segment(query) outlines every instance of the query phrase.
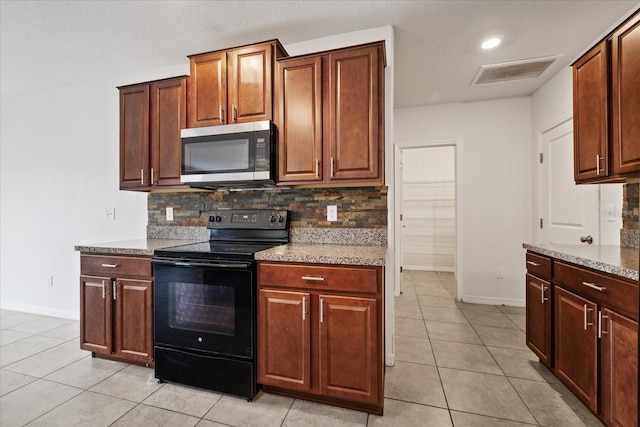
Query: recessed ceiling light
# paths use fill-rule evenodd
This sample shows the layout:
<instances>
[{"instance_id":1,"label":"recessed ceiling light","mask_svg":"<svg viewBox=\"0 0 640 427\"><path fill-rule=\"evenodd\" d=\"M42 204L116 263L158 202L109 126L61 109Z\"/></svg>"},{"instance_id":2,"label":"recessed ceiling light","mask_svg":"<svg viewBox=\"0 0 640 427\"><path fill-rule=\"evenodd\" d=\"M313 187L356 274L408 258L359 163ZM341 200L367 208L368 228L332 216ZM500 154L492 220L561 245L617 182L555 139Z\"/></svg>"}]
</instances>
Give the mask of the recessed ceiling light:
<instances>
[{"instance_id":1,"label":"recessed ceiling light","mask_svg":"<svg viewBox=\"0 0 640 427\"><path fill-rule=\"evenodd\" d=\"M499 38L491 38L486 40L481 44L481 48L486 50L495 48L496 47L501 43L501 39Z\"/></svg>"}]
</instances>

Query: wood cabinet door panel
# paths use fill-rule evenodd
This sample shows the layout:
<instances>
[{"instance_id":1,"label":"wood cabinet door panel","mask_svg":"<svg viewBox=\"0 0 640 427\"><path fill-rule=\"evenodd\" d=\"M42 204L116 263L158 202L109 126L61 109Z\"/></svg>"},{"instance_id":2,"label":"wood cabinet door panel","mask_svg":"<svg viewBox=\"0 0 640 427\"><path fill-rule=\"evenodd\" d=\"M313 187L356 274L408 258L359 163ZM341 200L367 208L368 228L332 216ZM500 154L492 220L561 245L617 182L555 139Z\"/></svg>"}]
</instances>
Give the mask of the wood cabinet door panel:
<instances>
[{"instance_id":1,"label":"wood cabinet door panel","mask_svg":"<svg viewBox=\"0 0 640 427\"><path fill-rule=\"evenodd\" d=\"M142 188L150 185L149 178L149 84L141 84L120 89L120 189Z\"/></svg>"},{"instance_id":2,"label":"wood cabinet door panel","mask_svg":"<svg viewBox=\"0 0 640 427\"><path fill-rule=\"evenodd\" d=\"M329 164L324 166L330 179L353 179L380 178L380 145L379 136L381 120L380 92L381 88L379 55L378 46L329 54L328 59L330 76L329 81L330 124L329 129L330 147Z\"/></svg>"},{"instance_id":3,"label":"wood cabinet door panel","mask_svg":"<svg viewBox=\"0 0 640 427\"><path fill-rule=\"evenodd\" d=\"M307 391L311 390L310 335L310 328L311 316L309 310L311 302L309 293L265 290L260 289L258 303L258 382L268 385L285 387L289 389Z\"/></svg>"},{"instance_id":4,"label":"wood cabinet door panel","mask_svg":"<svg viewBox=\"0 0 640 427\"><path fill-rule=\"evenodd\" d=\"M112 352L112 312L111 289L111 279L107 277L100 277L80 275L80 347L91 352L104 353L108 354Z\"/></svg>"},{"instance_id":5,"label":"wood cabinet door panel","mask_svg":"<svg viewBox=\"0 0 640 427\"><path fill-rule=\"evenodd\" d=\"M239 123L272 119L272 87L273 73L272 68L273 56L271 43L232 50L228 54L229 73L228 80L228 99L227 104L229 123Z\"/></svg>"},{"instance_id":6,"label":"wood cabinet door panel","mask_svg":"<svg viewBox=\"0 0 640 427\"><path fill-rule=\"evenodd\" d=\"M608 82L606 43L603 41L592 49L573 65L573 91L574 103L573 107L574 137L574 177L576 181L586 181L605 177L609 175L608 142Z\"/></svg>"},{"instance_id":7,"label":"wood cabinet door panel","mask_svg":"<svg viewBox=\"0 0 640 427\"><path fill-rule=\"evenodd\" d=\"M180 179L181 171L181 143L180 130L186 127L186 78L178 78L155 83L151 85L151 99L150 103L151 113L151 163L153 170L151 184L159 186L168 185L181 185Z\"/></svg>"},{"instance_id":8,"label":"wood cabinet door panel","mask_svg":"<svg viewBox=\"0 0 640 427\"><path fill-rule=\"evenodd\" d=\"M152 292L152 282L148 280L118 279L115 282L115 295L112 295L115 303L115 334L114 338L115 346L114 351L116 355L142 360L149 360L153 359Z\"/></svg>"},{"instance_id":9,"label":"wood cabinet door panel","mask_svg":"<svg viewBox=\"0 0 640 427\"><path fill-rule=\"evenodd\" d=\"M637 363L638 351L638 323L607 309L602 309L601 358L602 386L602 411L606 424L612 426L629 427L638 425L638 367Z\"/></svg>"},{"instance_id":10,"label":"wood cabinet door panel","mask_svg":"<svg viewBox=\"0 0 640 427\"><path fill-rule=\"evenodd\" d=\"M574 393L577 397L596 414L598 409L597 364L597 306L590 301L580 297L555 285L554 290L555 322L555 373Z\"/></svg>"},{"instance_id":11,"label":"wood cabinet door panel","mask_svg":"<svg viewBox=\"0 0 640 427\"><path fill-rule=\"evenodd\" d=\"M319 295L320 308L320 345L319 352L320 390L324 395L362 402L377 403L379 394L378 383L380 374L378 368L379 353L377 304L376 299L329 296L331 295Z\"/></svg>"},{"instance_id":12,"label":"wood cabinet door panel","mask_svg":"<svg viewBox=\"0 0 640 427\"><path fill-rule=\"evenodd\" d=\"M227 114L226 108L227 96L227 56L225 50L190 56L190 75L188 82L189 99L188 127L196 127L220 125L225 123Z\"/></svg>"},{"instance_id":13,"label":"wood cabinet door panel","mask_svg":"<svg viewBox=\"0 0 640 427\"><path fill-rule=\"evenodd\" d=\"M282 62L278 63L276 71L276 91L277 95L274 100L275 121L278 131L278 181L286 182L297 181L321 181L323 177L322 172L322 150L323 138L322 91L322 58L318 56Z\"/></svg>"},{"instance_id":14,"label":"wood cabinet door panel","mask_svg":"<svg viewBox=\"0 0 640 427\"><path fill-rule=\"evenodd\" d=\"M526 342L528 347L539 357L541 362L551 369L552 363L551 355L552 335L551 314L552 310L551 291L551 287L550 283L528 274L526 276Z\"/></svg>"},{"instance_id":15,"label":"wood cabinet door panel","mask_svg":"<svg viewBox=\"0 0 640 427\"><path fill-rule=\"evenodd\" d=\"M624 174L631 174L640 172L640 13L635 18L625 24L613 34L611 46L612 56L612 125L613 165L615 173Z\"/></svg>"}]
</instances>

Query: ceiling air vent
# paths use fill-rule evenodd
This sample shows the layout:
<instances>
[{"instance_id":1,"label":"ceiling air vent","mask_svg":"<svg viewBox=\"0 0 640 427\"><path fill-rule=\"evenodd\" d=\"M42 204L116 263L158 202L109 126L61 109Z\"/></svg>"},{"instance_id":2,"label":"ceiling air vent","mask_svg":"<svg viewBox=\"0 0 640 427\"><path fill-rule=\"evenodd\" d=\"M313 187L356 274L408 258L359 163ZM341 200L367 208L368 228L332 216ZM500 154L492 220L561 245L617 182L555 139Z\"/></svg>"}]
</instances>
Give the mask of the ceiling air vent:
<instances>
[{"instance_id":1,"label":"ceiling air vent","mask_svg":"<svg viewBox=\"0 0 640 427\"><path fill-rule=\"evenodd\" d=\"M520 79L535 78L539 77L559 56L552 56L550 57L535 58L529 59L481 66L478 72L470 85L475 85L500 82Z\"/></svg>"}]
</instances>

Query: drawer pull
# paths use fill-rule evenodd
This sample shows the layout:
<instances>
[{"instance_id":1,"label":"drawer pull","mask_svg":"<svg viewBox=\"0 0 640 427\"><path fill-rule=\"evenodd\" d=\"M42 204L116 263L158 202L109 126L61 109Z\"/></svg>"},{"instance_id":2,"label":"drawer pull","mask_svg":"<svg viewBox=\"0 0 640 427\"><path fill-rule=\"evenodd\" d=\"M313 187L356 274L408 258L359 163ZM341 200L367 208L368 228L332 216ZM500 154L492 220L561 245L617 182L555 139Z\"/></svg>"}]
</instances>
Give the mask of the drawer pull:
<instances>
[{"instance_id":1,"label":"drawer pull","mask_svg":"<svg viewBox=\"0 0 640 427\"><path fill-rule=\"evenodd\" d=\"M533 266L538 267L542 265L540 264L532 261L528 261L527 259L526 263Z\"/></svg>"},{"instance_id":2,"label":"drawer pull","mask_svg":"<svg viewBox=\"0 0 640 427\"><path fill-rule=\"evenodd\" d=\"M305 280L311 281L324 282L325 278L324 277L306 276L302 276L302 279Z\"/></svg>"},{"instance_id":3,"label":"drawer pull","mask_svg":"<svg viewBox=\"0 0 640 427\"><path fill-rule=\"evenodd\" d=\"M604 287L598 286L593 283L585 282L583 281L582 283L583 285L601 292L605 292L606 291L606 287Z\"/></svg>"},{"instance_id":4,"label":"drawer pull","mask_svg":"<svg viewBox=\"0 0 640 427\"><path fill-rule=\"evenodd\" d=\"M117 268L118 266L118 264L101 264L102 267L109 268Z\"/></svg>"}]
</instances>

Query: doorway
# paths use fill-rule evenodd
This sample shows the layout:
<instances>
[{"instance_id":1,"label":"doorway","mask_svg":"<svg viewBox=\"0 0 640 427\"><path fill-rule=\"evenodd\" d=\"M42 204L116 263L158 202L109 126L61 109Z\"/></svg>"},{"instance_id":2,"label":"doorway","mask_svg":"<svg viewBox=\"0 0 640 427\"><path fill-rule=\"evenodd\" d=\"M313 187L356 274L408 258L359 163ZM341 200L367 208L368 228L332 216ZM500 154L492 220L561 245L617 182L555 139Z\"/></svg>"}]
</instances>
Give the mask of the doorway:
<instances>
[{"instance_id":1,"label":"doorway","mask_svg":"<svg viewBox=\"0 0 640 427\"><path fill-rule=\"evenodd\" d=\"M396 151L396 186L398 218L396 232L401 276L406 272L411 275L426 275L438 280L453 297L457 296L456 272L458 267L457 258L457 225L456 144L426 144L409 147L398 147ZM402 276L398 282L401 288Z\"/></svg>"}]
</instances>

